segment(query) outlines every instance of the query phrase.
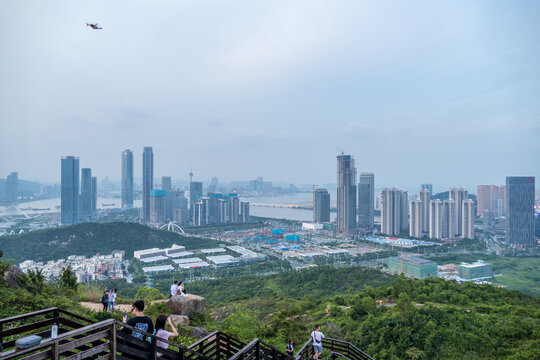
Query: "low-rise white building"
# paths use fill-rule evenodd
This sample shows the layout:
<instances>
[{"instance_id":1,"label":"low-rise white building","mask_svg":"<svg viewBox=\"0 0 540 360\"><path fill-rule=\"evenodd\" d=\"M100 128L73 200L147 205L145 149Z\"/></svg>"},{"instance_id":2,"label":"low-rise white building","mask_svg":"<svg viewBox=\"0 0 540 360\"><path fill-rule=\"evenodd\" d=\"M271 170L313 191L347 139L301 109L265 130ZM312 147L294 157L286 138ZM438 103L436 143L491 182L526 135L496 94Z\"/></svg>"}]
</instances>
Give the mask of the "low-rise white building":
<instances>
[{"instance_id":1,"label":"low-rise white building","mask_svg":"<svg viewBox=\"0 0 540 360\"><path fill-rule=\"evenodd\" d=\"M143 272L146 273L150 273L165 272L174 270L174 267L171 265L162 265L160 266L155 266L147 267L143 267Z\"/></svg>"}]
</instances>

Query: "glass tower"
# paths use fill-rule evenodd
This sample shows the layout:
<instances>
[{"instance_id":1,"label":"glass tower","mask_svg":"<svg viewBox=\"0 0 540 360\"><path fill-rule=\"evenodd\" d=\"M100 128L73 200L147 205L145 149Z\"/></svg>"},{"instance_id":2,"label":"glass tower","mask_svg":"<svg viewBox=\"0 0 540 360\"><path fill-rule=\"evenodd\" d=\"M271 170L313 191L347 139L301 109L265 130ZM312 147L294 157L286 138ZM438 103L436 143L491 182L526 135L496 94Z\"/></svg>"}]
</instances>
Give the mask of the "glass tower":
<instances>
[{"instance_id":1,"label":"glass tower","mask_svg":"<svg viewBox=\"0 0 540 360\"><path fill-rule=\"evenodd\" d=\"M122 208L129 208L133 207L133 151L127 149L122 152Z\"/></svg>"},{"instance_id":2,"label":"glass tower","mask_svg":"<svg viewBox=\"0 0 540 360\"><path fill-rule=\"evenodd\" d=\"M153 186L153 151L152 147L144 147L143 156L143 167L142 165L143 173L143 199L142 218L144 222L150 222L151 208L150 199Z\"/></svg>"},{"instance_id":3,"label":"glass tower","mask_svg":"<svg viewBox=\"0 0 540 360\"><path fill-rule=\"evenodd\" d=\"M79 158L72 156L68 156L66 157L62 157L61 162L61 224L73 224L79 222Z\"/></svg>"},{"instance_id":4,"label":"glass tower","mask_svg":"<svg viewBox=\"0 0 540 360\"><path fill-rule=\"evenodd\" d=\"M534 201L535 197L535 177L506 177L507 220L506 227L506 241L511 247L518 248L524 246L533 246L535 241Z\"/></svg>"}]
</instances>

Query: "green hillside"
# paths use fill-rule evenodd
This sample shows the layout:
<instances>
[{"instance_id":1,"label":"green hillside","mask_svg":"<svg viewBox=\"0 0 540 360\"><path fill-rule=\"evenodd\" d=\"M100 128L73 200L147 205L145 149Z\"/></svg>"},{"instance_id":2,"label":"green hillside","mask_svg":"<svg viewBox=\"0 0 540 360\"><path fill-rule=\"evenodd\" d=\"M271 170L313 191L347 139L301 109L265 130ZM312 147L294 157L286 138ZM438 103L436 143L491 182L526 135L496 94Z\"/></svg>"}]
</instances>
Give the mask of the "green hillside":
<instances>
[{"instance_id":1,"label":"green hillside","mask_svg":"<svg viewBox=\"0 0 540 360\"><path fill-rule=\"evenodd\" d=\"M214 240L183 236L172 232L151 228L145 225L134 223L112 222L114 223L85 223L24 233L19 235L6 236L0 237L0 248L4 253L4 258L19 262L29 259L40 261L45 261L65 258L70 255L94 255L98 252L103 254L107 254L114 250L126 250L126 257L131 258L134 250L157 247L168 247L174 244L182 245L189 249L195 249L215 246L219 243Z\"/></svg>"},{"instance_id":2,"label":"green hillside","mask_svg":"<svg viewBox=\"0 0 540 360\"><path fill-rule=\"evenodd\" d=\"M191 318L191 326L203 326L210 331L219 329L246 342L257 337L283 350L287 339L292 338L297 351L309 337L314 324L321 324L323 333L327 336L351 342L378 360L485 359L540 359L540 298L487 285L459 284L438 279L410 280L402 277L390 279L380 274L386 284L376 287L364 286L373 282L376 272L371 270L362 275L349 268L349 276L332 268L324 268L317 271L290 272L268 277L258 277L259 289L253 289L254 279L245 277L217 282L204 282L205 288L214 288L206 294L210 304L206 314ZM15 288L7 284L3 275L9 264L0 261L0 318L55 306L62 307L98 321L111 316L107 313L92 313L76 304L82 293L82 287L75 285L68 279L46 284L35 274L21 277L22 286ZM160 313L170 315L166 303L158 303L148 307L145 313L154 319ZM173 340L187 346L196 340L188 337L189 329L180 328L182 336ZM236 292L235 299L231 301L219 296L233 283L228 292ZM263 289L277 289L272 295ZM303 291L309 293L301 297Z\"/></svg>"}]
</instances>

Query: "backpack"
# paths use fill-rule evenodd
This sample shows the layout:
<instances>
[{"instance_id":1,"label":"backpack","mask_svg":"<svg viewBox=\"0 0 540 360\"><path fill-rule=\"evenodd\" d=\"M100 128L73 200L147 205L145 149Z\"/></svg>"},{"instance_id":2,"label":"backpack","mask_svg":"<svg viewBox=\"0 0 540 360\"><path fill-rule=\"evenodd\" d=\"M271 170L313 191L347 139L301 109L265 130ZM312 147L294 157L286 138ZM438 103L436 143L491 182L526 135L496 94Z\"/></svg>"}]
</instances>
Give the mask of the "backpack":
<instances>
[{"instance_id":1,"label":"backpack","mask_svg":"<svg viewBox=\"0 0 540 360\"><path fill-rule=\"evenodd\" d=\"M103 304L109 303L108 302L108 297L105 293L102 297L100 302Z\"/></svg>"}]
</instances>

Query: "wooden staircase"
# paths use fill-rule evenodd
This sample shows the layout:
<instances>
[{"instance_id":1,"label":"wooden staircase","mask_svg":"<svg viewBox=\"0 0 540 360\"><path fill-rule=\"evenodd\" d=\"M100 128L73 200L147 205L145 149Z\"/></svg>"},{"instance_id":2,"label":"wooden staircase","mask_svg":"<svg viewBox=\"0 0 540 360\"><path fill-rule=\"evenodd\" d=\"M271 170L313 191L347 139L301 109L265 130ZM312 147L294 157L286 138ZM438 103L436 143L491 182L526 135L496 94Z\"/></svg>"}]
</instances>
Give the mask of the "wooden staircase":
<instances>
[{"instance_id":1,"label":"wooden staircase","mask_svg":"<svg viewBox=\"0 0 540 360\"><path fill-rule=\"evenodd\" d=\"M255 339L246 344L220 331L216 331L187 347L168 342L168 349L157 347L157 337L112 319L95 323L83 317L58 308L51 308L45 310L29 313L0 320L0 343L4 350L0 355L0 360L43 360L47 359L58 360L80 360L84 359L115 360L154 360L158 359L171 360L192 360L253 359L300 360L313 358L313 347L310 340L302 348L295 357L291 357L259 339ZM323 340L324 347L332 352L353 360L374 360L348 342L328 338ZM33 334L43 337L41 343L27 349L15 349L15 340ZM150 341L136 339L126 332L120 331L121 327L143 334ZM56 323L59 328L57 338L50 338L51 326Z\"/></svg>"}]
</instances>

